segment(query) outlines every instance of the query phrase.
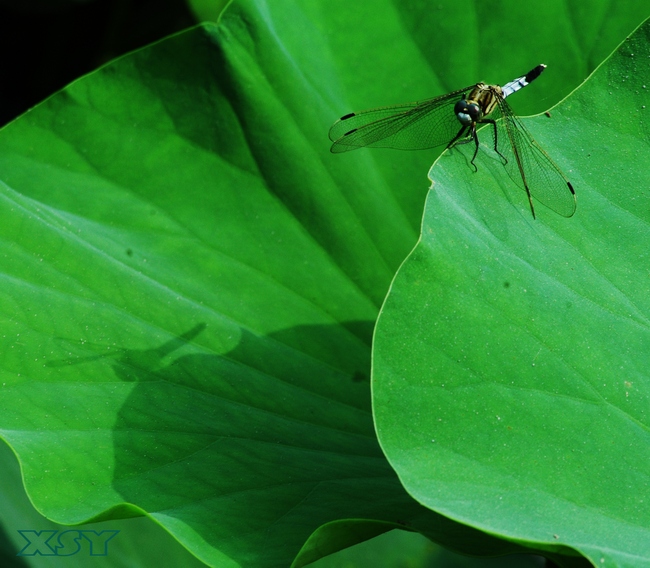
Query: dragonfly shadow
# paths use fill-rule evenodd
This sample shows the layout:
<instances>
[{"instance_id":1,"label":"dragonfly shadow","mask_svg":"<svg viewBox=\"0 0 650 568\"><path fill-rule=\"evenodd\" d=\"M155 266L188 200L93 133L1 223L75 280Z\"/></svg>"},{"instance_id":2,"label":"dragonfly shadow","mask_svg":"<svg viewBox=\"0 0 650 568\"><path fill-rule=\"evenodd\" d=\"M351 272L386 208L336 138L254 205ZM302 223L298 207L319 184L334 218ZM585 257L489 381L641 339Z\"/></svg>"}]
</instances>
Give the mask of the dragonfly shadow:
<instances>
[{"instance_id":1,"label":"dragonfly shadow","mask_svg":"<svg viewBox=\"0 0 650 568\"><path fill-rule=\"evenodd\" d=\"M297 326L260 337L241 328L238 345L226 353L197 352L195 341L208 331L203 323L148 352L125 350L112 366L118 380L136 383L117 415L114 427L114 490L126 501L149 511L175 509L174 516L189 524L210 543L235 557L247 554L242 541L232 536L241 532L238 522L244 512L259 509L260 499L271 499L287 518L282 520L246 515L248 530L257 532L266 543L288 538L296 552L318 525L331 520L329 510L297 505L320 491L322 479L355 480L332 490L344 505L343 515L359 518L370 514L369 503L349 496L348 492L363 494L367 474L378 480L376 490L411 504L379 448L374 432L370 403L370 348L368 332L374 322L349 322L344 326ZM296 529L296 521L309 510L315 524ZM288 527L286 531L263 535L274 522ZM170 359L178 348L195 350Z\"/></svg>"}]
</instances>

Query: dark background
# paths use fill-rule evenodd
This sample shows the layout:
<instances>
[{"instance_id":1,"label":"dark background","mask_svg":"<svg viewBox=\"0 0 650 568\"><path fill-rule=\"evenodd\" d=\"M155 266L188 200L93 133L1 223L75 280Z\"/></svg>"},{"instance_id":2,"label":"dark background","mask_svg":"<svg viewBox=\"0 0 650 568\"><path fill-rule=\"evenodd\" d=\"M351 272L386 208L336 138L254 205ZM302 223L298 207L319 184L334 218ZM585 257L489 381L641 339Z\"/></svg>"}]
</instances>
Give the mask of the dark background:
<instances>
[{"instance_id":1,"label":"dark background","mask_svg":"<svg viewBox=\"0 0 650 568\"><path fill-rule=\"evenodd\" d=\"M184 0L0 0L0 127L4 125L74 80L118 56L197 23Z\"/></svg>"}]
</instances>

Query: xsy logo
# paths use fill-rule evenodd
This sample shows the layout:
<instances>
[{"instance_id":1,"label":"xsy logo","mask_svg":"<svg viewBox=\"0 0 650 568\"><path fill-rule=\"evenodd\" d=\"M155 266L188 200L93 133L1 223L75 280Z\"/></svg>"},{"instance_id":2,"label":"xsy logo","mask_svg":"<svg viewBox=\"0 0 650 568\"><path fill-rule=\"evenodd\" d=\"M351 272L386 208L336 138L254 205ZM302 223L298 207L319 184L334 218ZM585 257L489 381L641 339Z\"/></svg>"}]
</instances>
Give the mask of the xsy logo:
<instances>
[{"instance_id":1,"label":"xsy logo","mask_svg":"<svg viewBox=\"0 0 650 568\"><path fill-rule=\"evenodd\" d=\"M106 530L98 532L91 530L68 530L64 531L50 530L35 531L31 530L18 530L27 543L17 556L33 556L37 555L48 556L72 556L85 549L92 556L106 556L108 552L108 542L120 531L116 530Z\"/></svg>"}]
</instances>

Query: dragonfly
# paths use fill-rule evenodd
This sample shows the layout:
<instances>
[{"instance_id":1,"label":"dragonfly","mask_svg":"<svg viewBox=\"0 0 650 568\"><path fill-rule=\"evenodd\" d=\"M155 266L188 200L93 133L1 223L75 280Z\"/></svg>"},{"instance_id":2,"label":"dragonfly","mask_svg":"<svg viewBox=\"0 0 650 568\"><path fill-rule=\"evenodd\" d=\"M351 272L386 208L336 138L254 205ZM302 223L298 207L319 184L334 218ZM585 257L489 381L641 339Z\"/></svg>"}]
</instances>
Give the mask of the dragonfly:
<instances>
[{"instance_id":1,"label":"dragonfly","mask_svg":"<svg viewBox=\"0 0 650 568\"><path fill-rule=\"evenodd\" d=\"M510 178L526 192L533 218L535 214L533 198L564 217L571 217L576 209L575 192L571 184L553 160L536 142L506 101L507 97L530 84L544 71L546 65L540 64L526 74L502 86L479 83L428 100L378 108L347 114L334 123L330 129L331 152L338 153L365 147L378 147L408 150L429 149L446 144L446 150L459 144L474 143L475 147L470 164L478 171L475 161L479 150L478 125L486 125L492 136L492 146L500 158Z\"/></svg>"}]
</instances>

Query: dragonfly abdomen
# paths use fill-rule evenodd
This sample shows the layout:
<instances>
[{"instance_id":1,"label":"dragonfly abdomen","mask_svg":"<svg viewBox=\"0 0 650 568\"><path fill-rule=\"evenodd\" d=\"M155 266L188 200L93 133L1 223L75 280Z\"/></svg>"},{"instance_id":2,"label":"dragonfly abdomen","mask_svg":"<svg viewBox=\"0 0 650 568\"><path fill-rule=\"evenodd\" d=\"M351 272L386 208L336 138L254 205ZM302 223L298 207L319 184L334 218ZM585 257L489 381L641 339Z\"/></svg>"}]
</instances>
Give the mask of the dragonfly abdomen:
<instances>
[{"instance_id":1,"label":"dragonfly abdomen","mask_svg":"<svg viewBox=\"0 0 650 568\"><path fill-rule=\"evenodd\" d=\"M546 67L546 64L540 64L530 71L524 76L514 80L501 87L503 99L504 98L525 87L538 77L543 72Z\"/></svg>"}]
</instances>

